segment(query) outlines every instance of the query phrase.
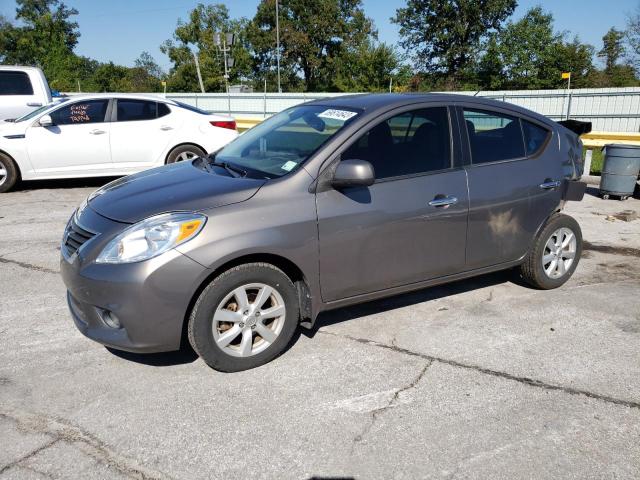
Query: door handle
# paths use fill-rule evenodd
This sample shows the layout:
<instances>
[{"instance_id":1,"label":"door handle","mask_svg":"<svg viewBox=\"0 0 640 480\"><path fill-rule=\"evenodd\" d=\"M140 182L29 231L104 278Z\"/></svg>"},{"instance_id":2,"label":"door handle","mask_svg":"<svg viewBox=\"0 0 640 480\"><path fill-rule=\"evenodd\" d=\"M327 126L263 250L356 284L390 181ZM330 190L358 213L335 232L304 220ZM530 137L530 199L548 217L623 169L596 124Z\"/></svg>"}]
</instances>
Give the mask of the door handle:
<instances>
[{"instance_id":1,"label":"door handle","mask_svg":"<svg viewBox=\"0 0 640 480\"><path fill-rule=\"evenodd\" d=\"M104 130L96 129L93 130L89 132L92 135L100 135L106 133Z\"/></svg>"},{"instance_id":2,"label":"door handle","mask_svg":"<svg viewBox=\"0 0 640 480\"><path fill-rule=\"evenodd\" d=\"M561 185L561 181L554 181L548 180L539 185L539 188L547 190L556 188Z\"/></svg>"},{"instance_id":3,"label":"door handle","mask_svg":"<svg viewBox=\"0 0 640 480\"><path fill-rule=\"evenodd\" d=\"M168 131L173 129L173 127L166 125L164 125L159 128L163 131Z\"/></svg>"},{"instance_id":4,"label":"door handle","mask_svg":"<svg viewBox=\"0 0 640 480\"><path fill-rule=\"evenodd\" d=\"M437 195L433 200L429 202L429 205L435 207L447 207L458 202L458 200L456 197L448 195Z\"/></svg>"},{"instance_id":5,"label":"door handle","mask_svg":"<svg viewBox=\"0 0 640 480\"><path fill-rule=\"evenodd\" d=\"M34 102L28 102L26 105L30 107L41 107L42 105L42 103Z\"/></svg>"}]
</instances>

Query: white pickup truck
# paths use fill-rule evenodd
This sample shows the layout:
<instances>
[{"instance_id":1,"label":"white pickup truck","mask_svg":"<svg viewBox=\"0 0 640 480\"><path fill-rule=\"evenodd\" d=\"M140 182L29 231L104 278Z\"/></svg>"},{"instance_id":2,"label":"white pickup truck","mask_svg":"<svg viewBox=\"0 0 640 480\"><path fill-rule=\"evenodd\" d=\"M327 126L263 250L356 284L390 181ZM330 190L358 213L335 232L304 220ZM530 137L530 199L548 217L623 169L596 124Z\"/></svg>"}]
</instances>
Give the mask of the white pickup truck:
<instances>
[{"instance_id":1,"label":"white pickup truck","mask_svg":"<svg viewBox=\"0 0 640 480\"><path fill-rule=\"evenodd\" d=\"M48 83L44 74L40 68L33 67L13 66L0 66L0 122L5 120L18 118L51 102L52 96Z\"/></svg>"}]
</instances>

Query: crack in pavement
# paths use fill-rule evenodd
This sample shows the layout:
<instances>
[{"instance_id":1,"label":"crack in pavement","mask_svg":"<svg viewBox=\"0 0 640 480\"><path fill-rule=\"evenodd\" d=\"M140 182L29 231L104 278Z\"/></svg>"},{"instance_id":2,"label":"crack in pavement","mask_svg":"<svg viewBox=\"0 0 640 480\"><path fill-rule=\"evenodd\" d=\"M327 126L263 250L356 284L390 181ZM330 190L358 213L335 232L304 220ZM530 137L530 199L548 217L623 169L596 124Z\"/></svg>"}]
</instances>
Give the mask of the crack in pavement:
<instances>
[{"instance_id":1,"label":"crack in pavement","mask_svg":"<svg viewBox=\"0 0 640 480\"><path fill-rule=\"evenodd\" d=\"M0 256L0 263L10 264L34 271L42 272L47 273L54 274L58 275L61 272L44 267L43 267L15 260L8 259Z\"/></svg>"},{"instance_id":2,"label":"crack in pavement","mask_svg":"<svg viewBox=\"0 0 640 480\"><path fill-rule=\"evenodd\" d=\"M581 389L559 385L550 384L536 379L520 376L475 365L425 354L400 347L386 344L372 340L345 335L338 334L331 332L319 330L318 333L324 334L357 342L363 344L385 349L399 353L424 359L429 361L474 371L487 375L514 381L534 387L552 391L558 391L572 395L579 395L609 403L633 408L640 409L640 402L625 400Z\"/></svg>"},{"instance_id":3,"label":"crack in pavement","mask_svg":"<svg viewBox=\"0 0 640 480\"><path fill-rule=\"evenodd\" d=\"M18 466L22 463L59 442L62 439L58 438L53 438L53 439L19 458L0 468L0 475L4 474L7 471L14 467ZM0 413L0 418L10 418L4 414Z\"/></svg>"},{"instance_id":4,"label":"crack in pavement","mask_svg":"<svg viewBox=\"0 0 640 480\"><path fill-rule=\"evenodd\" d=\"M361 432L355 436L352 443L351 454L352 454L357 444L360 443L369 432L378 419L379 415L380 415L391 408L395 407L398 400L401 394L416 387L417 385L422 379L433 362L432 360L429 360L414 379L407 385L395 391L392 397L385 406L376 409L370 412L370 417L369 421Z\"/></svg>"},{"instance_id":5,"label":"crack in pavement","mask_svg":"<svg viewBox=\"0 0 640 480\"><path fill-rule=\"evenodd\" d=\"M86 455L98 462L117 471L128 478L144 480L157 480L171 478L166 475L151 471L137 464L132 460L117 453L103 441L94 435L62 418L40 414L25 414L0 412L0 418L9 420L15 423L20 430L26 432L40 433L52 437L51 441L34 450L26 455L6 465L0 469L0 475L14 467L22 467L22 463L59 442L63 442L78 449L79 453Z\"/></svg>"}]
</instances>

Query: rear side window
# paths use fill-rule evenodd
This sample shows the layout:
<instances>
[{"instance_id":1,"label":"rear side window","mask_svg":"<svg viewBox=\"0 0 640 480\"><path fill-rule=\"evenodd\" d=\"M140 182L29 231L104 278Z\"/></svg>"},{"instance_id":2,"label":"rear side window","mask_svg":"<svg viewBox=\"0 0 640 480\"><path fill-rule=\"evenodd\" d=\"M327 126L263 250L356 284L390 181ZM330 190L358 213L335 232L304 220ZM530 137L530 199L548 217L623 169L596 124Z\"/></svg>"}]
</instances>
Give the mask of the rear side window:
<instances>
[{"instance_id":1,"label":"rear side window","mask_svg":"<svg viewBox=\"0 0 640 480\"><path fill-rule=\"evenodd\" d=\"M550 134L548 130L525 120L522 120L522 126L525 142L526 151L527 155L535 155L543 148Z\"/></svg>"},{"instance_id":2,"label":"rear side window","mask_svg":"<svg viewBox=\"0 0 640 480\"><path fill-rule=\"evenodd\" d=\"M28 75L24 72L14 71L0 71L0 95L33 95L34 91Z\"/></svg>"},{"instance_id":3,"label":"rear side window","mask_svg":"<svg viewBox=\"0 0 640 480\"><path fill-rule=\"evenodd\" d=\"M495 112L465 109L464 116L469 138L472 158L472 163L478 164L525 157L525 149L522 132L518 118Z\"/></svg>"},{"instance_id":4,"label":"rear side window","mask_svg":"<svg viewBox=\"0 0 640 480\"><path fill-rule=\"evenodd\" d=\"M156 102L141 100L131 100L117 99L117 122L131 121L151 120L157 118L157 104Z\"/></svg>"},{"instance_id":5,"label":"rear side window","mask_svg":"<svg viewBox=\"0 0 640 480\"><path fill-rule=\"evenodd\" d=\"M176 104L182 108L188 110L192 112L201 114L202 115L209 115L209 113L196 107L182 102L176 101L175 102Z\"/></svg>"},{"instance_id":6,"label":"rear side window","mask_svg":"<svg viewBox=\"0 0 640 480\"><path fill-rule=\"evenodd\" d=\"M81 102L77 102L58 109L50 114L54 124L61 125L99 123L104 122L109 100L105 99L103 100L92 100Z\"/></svg>"},{"instance_id":7,"label":"rear side window","mask_svg":"<svg viewBox=\"0 0 640 480\"><path fill-rule=\"evenodd\" d=\"M165 104L163 103L158 103L158 110L157 117L159 118L170 114L171 112L170 108Z\"/></svg>"}]
</instances>

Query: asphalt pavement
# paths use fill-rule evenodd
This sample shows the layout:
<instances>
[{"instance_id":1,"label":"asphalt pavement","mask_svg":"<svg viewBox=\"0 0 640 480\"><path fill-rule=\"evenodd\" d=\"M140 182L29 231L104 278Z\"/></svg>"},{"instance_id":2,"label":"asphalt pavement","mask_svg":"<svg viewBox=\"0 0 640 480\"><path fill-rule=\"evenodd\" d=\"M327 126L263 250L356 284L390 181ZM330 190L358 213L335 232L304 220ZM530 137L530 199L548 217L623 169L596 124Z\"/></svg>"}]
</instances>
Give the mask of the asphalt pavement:
<instances>
[{"instance_id":1,"label":"asphalt pavement","mask_svg":"<svg viewBox=\"0 0 640 480\"><path fill-rule=\"evenodd\" d=\"M322 314L314 331L301 333L290 350L267 366L229 375L211 370L190 351L149 355L124 354L109 350L83 337L74 327L65 304L65 289L59 274L59 240L70 213L101 181L82 181L30 183L18 191L0 195L0 479L105 478L185 479L430 478L595 478L640 479L640 222L622 214L625 209L640 212L640 200L600 200L592 187L582 202L569 204L566 212L578 218L586 240L584 253L575 276L559 290L539 291L524 286L508 271Z\"/></svg>"}]
</instances>

